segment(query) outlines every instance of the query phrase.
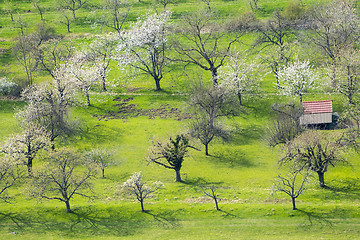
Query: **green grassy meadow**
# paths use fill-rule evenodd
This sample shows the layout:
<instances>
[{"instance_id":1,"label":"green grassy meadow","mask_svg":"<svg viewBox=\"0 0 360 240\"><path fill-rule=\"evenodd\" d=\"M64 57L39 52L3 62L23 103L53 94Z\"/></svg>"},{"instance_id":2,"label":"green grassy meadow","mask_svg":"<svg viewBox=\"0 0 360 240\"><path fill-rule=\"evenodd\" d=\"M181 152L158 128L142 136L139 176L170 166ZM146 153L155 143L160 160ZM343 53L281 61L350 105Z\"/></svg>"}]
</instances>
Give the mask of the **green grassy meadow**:
<instances>
[{"instance_id":1,"label":"green grassy meadow","mask_svg":"<svg viewBox=\"0 0 360 240\"><path fill-rule=\"evenodd\" d=\"M166 74L161 82L163 91L154 91L154 82L146 76L138 76L131 79L124 79L116 64L112 62L112 69L108 77L116 83L107 94L95 88L91 95L92 106L86 106L83 97L78 97L71 113L71 117L80 121L82 133L56 143L60 147L73 147L80 151L89 150L98 146L111 149L114 153L114 163L105 170L105 178L98 177L92 181L95 194L92 200L77 196L70 202L74 213L66 213L65 203L55 201L39 201L27 196L25 188L28 178L9 190L11 197L10 203L0 202L0 239L197 239L360 239L360 159L358 154L349 150L347 154L350 164L329 169L324 176L328 188L319 188L315 178L297 201L298 211L291 210L291 202L287 195L272 194L273 179L277 176L281 147L270 148L264 141L265 128L272 116L270 106L276 102L289 102L292 98L278 95L274 87L275 77L271 74L265 75L259 93L245 98L246 114L224 120L234 129L234 136L227 142L216 140L211 143L209 148L210 156L205 156L202 144L193 142L201 151L190 150L181 170L183 183L175 183L175 171L153 164L148 164L146 157L153 140L168 137L185 130L187 126L189 92L188 87L194 80L196 73L206 80L211 76L194 66L187 67L185 75L181 66L177 66ZM63 34L70 41L74 40L78 46L109 30L94 25L95 16L100 16L99 1L89 0L88 5L77 12L78 19L72 26L72 33L66 33L66 27L58 23L59 14L55 10L55 1L44 0L45 11L44 20L54 26L57 34ZM15 22L11 22L9 15L0 14L0 75L21 81L26 76L11 54L11 47L18 30ZM134 173L140 171L148 182L161 181L165 186L145 201L145 213L140 212L140 203L115 195L122 183ZM0 98L0 141L4 140L12 134L21 131L13 114L27 104L18 99ZM210 5L218 12L220 18L226 19L251 10L246 0L213 0ZM13 1L15 8L14 18L21 17L28 23L29 33L41 19L29 1ZM259 19L268 19L276 9L284 9L290 1L286 0L261 0L261 9L255 13ZM325 93L315 90L305 95L304 100L319 100L332 99L335 112L343 111L344 98L334 93ZM193 0L181 0L168 6L173 11L172 20L175 24L183 14L196 8L201 2ZM216 211L214 203L200 191L199 185L215 185L218 189L221 211ZM150 0L135 2L126 26L152 8ZM39 83L51 79L47 75L35 73L35 81ZM243 36L245 42L251 42L255 39L254 32ZM121 102L131 105L131 111L126 112L122 107ZM41 166L44 162L40 159L35 159L34 168ZM302 3L308 7L316 1L307 0ZM0 7L4 7L4 1L0 1ZM247 48L243 44L238 48Z\"/></svg>"}]
</instances>

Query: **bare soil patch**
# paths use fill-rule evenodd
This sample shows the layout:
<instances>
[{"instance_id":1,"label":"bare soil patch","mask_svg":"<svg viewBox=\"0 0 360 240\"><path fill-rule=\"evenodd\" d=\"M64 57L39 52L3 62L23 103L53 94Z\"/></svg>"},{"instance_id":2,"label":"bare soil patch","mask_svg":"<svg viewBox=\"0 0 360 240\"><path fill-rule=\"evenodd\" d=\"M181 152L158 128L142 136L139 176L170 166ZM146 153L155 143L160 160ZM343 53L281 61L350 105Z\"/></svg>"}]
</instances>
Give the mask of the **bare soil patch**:
<instances>
[{"instance_id":1,"label":"bare soil patch","mask_svg":"<svg viewBox=\"0 0 360 240\"><path fill-rule=\"evenodd\" d=\"M92 115L100 120L121 119L127 119L133 117L145 116L151 119L159 118L164 119L174 119L180 121L191 118L193 114L185 113L181 112L178 108L174 108L167 104L162 104L159 108L143 109L139 109L137 105L130 102L134 99L131 97L126 99L116 98L112 101L119 102L113 105L119 109L116 111L110 111L106 114L102 115Z\"/></svg>"}]
</instances>

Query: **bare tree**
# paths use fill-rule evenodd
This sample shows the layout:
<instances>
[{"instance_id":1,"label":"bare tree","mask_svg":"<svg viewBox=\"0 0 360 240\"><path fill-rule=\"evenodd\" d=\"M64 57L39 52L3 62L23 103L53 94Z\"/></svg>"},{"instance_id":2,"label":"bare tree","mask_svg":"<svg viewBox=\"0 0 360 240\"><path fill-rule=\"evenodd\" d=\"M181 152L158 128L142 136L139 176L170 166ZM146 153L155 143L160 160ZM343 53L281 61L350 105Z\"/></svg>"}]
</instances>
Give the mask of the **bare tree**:
<instances>
[{"instance_id":1,"label":"bare tree","mask_svg":"<svg viewBox=\"0 0 360 240\"><path fill-rule=\"evenodd\" d=\"M42 0L32 0L33 6L39 13L41 21L45 20L43 19L43 15L45 11L45 7L42 6L41 1Z\"/></svg>"},{"instance_id":2,"label":"bare tree","mask_svg":"<svg viewBox=\"0 0 360 240\"><path fill-rule=\"evenodd\" d=\"M89 163L94 164L99 168L100 168L102 175L103 178L105 178L105 168L107 168L112 162L113 154L110 150L103 148L97 148L95 149L94 149L85 153L85 158Z\"/></svg>"},{"instance_id":3,"label":"bare tree","mask_svg":"<svg viewBox=\"0 0 360 240\"><path fill-rule=\"evenodd\" d=\"M339 59L339 54L341 49L346 49L353 46L359 39L360 35L360 20L355 5L355 1L351 0L333 0L325 5L317 5L310 14L310 26L311 30L307 36L307 39L310 39L312 43L319 47L326 55L330 59L332 67L332 75L331 79L335 83L337 79L336 72L337 63Z\"/></svg>"},{"instance_id":4,"label":"bare tree","mask_svg":"<svg viewBox=\"0 0 360 240\"><path fill-rule=\"evenodd\" d=\"M210 3L213 1L211 0L201 0L207 7L209 12L213 12L212 11Z\"/></svg>"},{"instance_id":5,"label":"bare tree","mask_svg":"<svg viewBox=\"0 0 360 240\"><path fill-rule=\"evenodd\" d=\"M191 64L197 65L204 70L211 72L213 84L215 87L218 83L218 70L224 63L229 54L231 48L234 43L237 42L241 35L237 33L229 40L229 35L222 29L226 29L214 21L214 14L207 11L197 11L192 14L186 15L178 26L177 30L178 36L174 39L173 43L175 50L178 54L174 61L186 63L186 65ZM184 40L180 41L179 34Z\"/></svg>"},{"instance_id":6,"label":"bare tree","mask_svg":"<svg viewBox=\"0 0 360 240\"><path fill-rule=\"evenodd\" d=\"M165 11L167 5L174 3L175 3L175 0L154 0L154 2L155 4L163 6L163 10Z\"/></svg>"},{"instance_id":7,"label":"bare tree","mask_svg":"<svg viewBox=\"0 0 360 240\"><path fill-rule=\"evenodd\" d=\"M147 158L149 163L153 162L166 168L175 170L176 176L176 182L182 182L180 171L185 157L188 151L188 148L194 148L189 145L189 138L185 135L181 134L176 136L175 138L170 137L169 141L165 142L157 141L154 142L149 154Z\"/></svg>"},{"instance_id":8,"label":"bare tree","mask_svg":"<svg viewBox=\"0 0 360 240\"><path fill-rule=\"evenodd\" d=\"M303 168L308 169L317 173L320 187L325 187L324 175L327 171L330 166L334 167L339 164L344 163L348 163L341 154L344 149L341 136L337 136L327 135L318 131L306 131L285 146L285 155L280 161L281 164L289 162L292 162L303 167Z\"/></svg>"},{"instance_id":9,"label":"bare tree","mask_svg":"<svg viewBox=\"0 0 360 240\"><path fill-rule=\"evenodd\" d=\"M275 11L272 18L265 22L258 23L257 29L260 34L255 43L255 45L261 46L261 49L266 49L270 50L270 55L264 61L268 62L276 78L278 88L279 86L278 71L284 66L286 66L291 56L290 46L289 41L290 42L293 36L293 27L292 23L284 18L279 11Z\"/></svg>"},{"instance_id":10,"label":"bare tree","mask_svg":"<svg viewBox=\"0 0 360 240\"><path fill-rule=\"evenodd\" d=\"M282 192L286 194L290 197L291 197L292 203L292 210L297 210L295 201L303 192L305 190L305 186L309 179L310 175L310 171L308 170L304 173L299 169L291 169L288 174L284 175L279 175L275 178L274 183L274 192Z\"/></svg>"},{"instance_id":11,"label":"bare tree","mask_svg":"<svg viewBox=\"0 0 360 240\"><path fill-rule=\"evenodd\" d=\"M200 140L200 141L205 147L205 154L209 156L208 148L209 144L214 138L219 137L226 141L230 135L229 130L227 130L225 126L219 120L220 117L227 116L233 114L233 102L229 96L229 92L225 89L218 87L207 87L202 84L194 87L192 96L190 104L193 107L196 114L189 124L190 132L191 136L192 136Z\"/></svg>"},{"instance_id":12,"label":"bare tree","mask_svg":"<svg viewBox=\"0 0 360 240\"><path fill-rule=\"evenodd\" d=\"M106 26L115 30L120 36L121 30L122 32L123 25L127 18L131 8L131 4L126 0L105 0L105 4L104 6L106 10L106 14L103 15L101 20L99 21Z\"/></svg>"},{"instance_id":13,"label":"bare tree","mask_svg":"<svg viewBox=\"0 0 360 240\"><path fill-rule=\"evenodd\" d=\"M357 99L358 101L357 96L360 91L360 51L355 49L351 48L349 49L341 49L339 52L339 57L338 62L336 67L337 75L337 80L333 84L335 90L339 92L347 98L349 104L355 104Z\"/></svg>"},{"instance_id":14,"label":"bare tree","mask_svg":"<svg viewBox=\"0 0 360 240\"><path fill-rule=\"evenodd\" d=\"M140 202L141 206L141 211L145 213L144 204L144 200L150 196L150 194L155 192L164 185L160 182L155 182L150 186L146 185L146 184L142 179L142 173L140 172L135 172L122 186L122 193L129 195L135 196L138 202Z\"/></svg>"},{"instance_id":15,"label":"bare tree","mask_svg":"<svg viewBox=\"0 0 360 240\"><path fill-rule=\"evenodd\" d=\"M33 33L36 41L37 47L52 39L56 39L58 36L56 35L55 28L50 25L47 24L43 21L41 21L41 22L35 25L35 32Z\"/></svg>"},{"instance_id":16,"label":"bare tree","mask_svg":"<svg viewBox=\"0 0 360 240\"><path fill-rule=\"evenodd\" d=\"M275 118L266 128L266 134L265 138L268 144L273 147L279 144L286 144L300 134L304 130L300 123L300 118L303 113L303 108L295 104L274 104L271 108L276 114Z\"/></svg>"},{"instance_id":17,"label":"bare tree","mask_svg":"<svg viewBox=\"0 0 360 240\"><path fill-rule=\"evenodd\" d=\"M75 21L74 20L67 11L63 10L60 10L60 13L62 17L60 21L60 23L66 25L67 29L67 32L70 33L71 33L70 28L71 24Z\"/></svg>"},{"instance_id":18,"label":"bare tree","mask_svg":"<svg viewBox=\"0 0 360 240\"><path fill-rule=\"evenodd\" d=\"M72 13L73 18L75 21L76 17L75 12L84 6L88 0L62 0L58 1L58 3L61 7L63 9L67 9L71 11Z\"/></svg>"},{"instance_id":19,"label":"bare tree","mask_svg":"<svg viewBox=\"0 0 360 240\"><path fill-rule=\"evenodd\" d=\"M152 77L154 79L157 91L161 90L160 82L163 77L164 69L168 63L166 56L168 48L167 40L168 32L168 22L172 13L164 11L163 13L159 14L148 15L146 19L144 20L139 19L129 32L122 36L122 40L118 47L119 53L118 58L120 66L129 66L133 69L141 72Z\"/></svg>"},{"instance_id":20,"label":"bare tree","mask_svg":"<svg viewBox=\"0 0 360 240\"><path fill-rule=\"evenodd\" d=\"M253 11L255 11L259 9L259 0L248 0L250 7Z\"/></svg>"},{"instance_id":21,"label":"bare tree","mask_svg":"<svg viewBox=\"0 0 360 240\"><path fill-rule=\"evenodd\" d=\"M39 60L39 69L40 69L50 74L53 79L60 79L56 75L59 71L62 66L67 63L74 53L74 48L69 44L65 41L60 38L58 39L52 39L46 42L39 47L38 62Z\"/></svg>"},{"instance_id":22,"label":"bare tree","mask_svg":"<svg viewBox=\"0 0 360 240\"><path fill-rule=\"evenodd\" d=\"M70 200L76 195L90 198L91 187L89 180L95 176L95 172L91 165L85 165L81 156L72 151L64 149L59 150L59 151L51 153L47 161L48 163L45 167L34 174L32 186L32 196L50 200L57 200L65 203L66 207L68 213L72 212L70 205Z\"/></svg>"},{"instance_id":23,"label":"bare tree","mask_svg":"<svg viewBox=\"0 0 360 240\"><path fill-rule=\"evenodd\" d=\"M5 13L9 14L12 22L14 21L14 17L13 16L14 12L13 1L11 0L4 0L4 5L3 9Z\"/></svg>"},{"instance_id":24,"label":"bare tree","mask_svg":"<svg viewBox=\"0 0 360 240\"><path fill-rule=\"evenodd\" d=\"M37 43L35 35L31 34L29 35L20 35L16 41L13 48L13 53L17 61L22 65L25 70L27 77L27 84L28 86L32 85L33 81L33 74L36 69L37 65L37 58L38 52Z\"/></svg>"},{"instance_id":25,"label":"bare tree","mask_svg":"<svg viewBox=\"0 0 360 240\"><path fill-rule=\"evenodd\" d=\"M207 196L213 199L216 207L216 210L219 211L220 209L218 205L218 203L220 199L216 193L217 187L214 185L207 187L200 187L203 193Z\"/></svg>"}]
</instances>

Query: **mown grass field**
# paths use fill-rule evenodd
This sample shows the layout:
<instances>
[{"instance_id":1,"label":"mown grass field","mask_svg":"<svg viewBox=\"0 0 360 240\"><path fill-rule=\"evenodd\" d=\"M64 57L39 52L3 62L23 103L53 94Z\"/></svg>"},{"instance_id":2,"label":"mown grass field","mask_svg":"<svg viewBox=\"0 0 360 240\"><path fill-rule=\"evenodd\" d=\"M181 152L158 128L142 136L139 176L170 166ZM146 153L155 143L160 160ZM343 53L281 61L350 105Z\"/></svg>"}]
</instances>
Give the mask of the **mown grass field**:
<instances>
[{"instance_id":1,"label":"mown grass field","mask_svg":"<svg viewBox=\"0 0 360 240\"><path fill-rule=\"evenodd\" d=\"M276 102L287 102L293 99L278 95L273 85L275 78L270 74L266 75L261 85L260 94L245 98L246 114L225 120L235 131L234 137L228 143L217 140L211 143L209 149L211 156L205 156L203 151L190 150L181 170L184 183L175 183L175 172L147 162L146 156L153 139L169 137L186 129L189 94L187 87L194 81L194 76L203 74L197 67L188 68L185 76L181 66L166 74L162 82L163 92L153 92L154 84L150 78L140 76L131 80L124 79L114 62L109 77L118 81L120 85L112 87L109 93L105 94L95 89L91 94L92 107L84 106L84 101L80 96L71 116L81 122L81 134L57 143L59 146L72 147L81 150L89 150L98 146L111 148L114 152L114 163L105 170L106 177L93 180L95 196L92 200L76 196L71 202L73 213L66 213L64 204L56 201L39 201L26 196L26 178L8 193L12 196L11 203L0 202L0 239L358 239L360 235L360 162L358 154L349 150L347 154L350 164L330 169L324 176L328 188L319 188L315 178L297 201L298 211L291 210L291 201L286 195L272 194L273 179L278 173L278 162L282 147L269 148L264 141L265 128L272 116L270 106ZM72 28L72 33L67 34L65 26L57 25L57 17L53 1L48 0L43 2L49 11L44 14L45 20L55 25L58 34L64 34L70 39L75 39L79 45L105 30L93 27L90 20L101 14L96 8L98 1L89 1L89 5L77 13L79 18ZM137 171L142 171L145 180L149 182L160 180L165 186L145 202L146 213L140 212L140 203L115 195L121 184ZM8 15L1 15L0 20L1 75L20 80L25 75L11 56L12 41L17 34L15 26ZM1 99L0 104L0 141L21 130L14 117L16 109L24 107L26 103L16 100ZM225 1L215 0L212 6L224 19L250 10L247 1ZM29 23L28 32L39 20L39 15L34 11L23 13L31 8L31 1L15 1L17 13ZM305 100L333 99L334 111L342 112L344 98L334 93L325 93L317 90L305 96ZM268 18L276 8L283 9L290 2L283 0L262 0L261 11L256 12L257 18ZM169 6L174 11L172 21L176 23L182 14L201 5L198 1L183 0ZM214 185L218 187L221 211L216 211L213 202L199 190L199 185ZM134 4L129 20L133 21L152 7L149 0ZM34 81L47 81L50 77L37 74ZM247 43L256 38L253 33L243 37ZM44 163L40 158L34 162L34 169ZM306 6L314 2L310 1L302 1ZM122 101L130 108L123 109ZM195 143L197 147L202 149L202 145ZM204 74L203 78L207 80L208 75Z\"/></svg>"}]
</instances>

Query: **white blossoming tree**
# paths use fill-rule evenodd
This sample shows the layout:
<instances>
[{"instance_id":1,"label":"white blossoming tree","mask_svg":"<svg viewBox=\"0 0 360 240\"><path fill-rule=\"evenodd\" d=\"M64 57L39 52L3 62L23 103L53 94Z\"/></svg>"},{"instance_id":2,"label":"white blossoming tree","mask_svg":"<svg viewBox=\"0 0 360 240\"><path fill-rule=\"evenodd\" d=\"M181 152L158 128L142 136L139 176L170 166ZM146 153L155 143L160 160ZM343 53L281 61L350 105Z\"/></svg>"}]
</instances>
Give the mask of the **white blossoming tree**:
<instances>
[{"instance_id":1,"label":"white blossoming tree","mask_svg":"<svg viewBox=\"0 0 360 240\"><path fill-rule=\"evenodd\" d=\"M91 105L90 100L90 91L94 84L101 79L103 69L99 67L101 64L90 64L87 60L85 55L81 53L77 53L72 57L66 65L62 65L65 69L64 71L70 81L79 87L84 93L86 97L87 101L87 105L89 106Z\"/></svg>"},{"instance_id":2,"label":"white blossoming tree","mask_svg":"<svg viewBox=\"0 0 360 240\"><path fill-rule=\"evenodd\" d=\"M24 173L23 168L21 165L22 163L18 161L10 155L3 154L2 156L0 153L0 199L1 199L7 202L9 197L7 194L8 189L12 187L18 180L24 176Z\"/></svg>"},{"instance_id":3,"label":"white blossoming tree","mask_svg":"<svg viewBox=\"0 0 360 240\"><path fill-rule=\"evenodd\" d=\"M101 77L102 85L102 89L107 92L106 84L107 74L109 70L110 63L114 55L116 45L118 40L116 36L112 33L108 33L108 34L100 36L91 43L88 48L84 53L86 56L87 60L94 64L99 71Z\"/></svg>"},{"instance_id":4,"label":"white blossoming tree","mask_svg":"<svg viewBox=\"0 0 360 240\"><path fill-rule=\"evenodd\" d=\"M167 46L168 26L171 12L165 11L159 14L147 15L145 20L140 19L130 28L132 29L121 36L121 40L122 40L117 49L119 53L117 57L120 67L128 66L132 69L137 70L150 76L155 80L156 90L161 90L160 82L163 77L164 69L168 63L166 57Z\"/></svg>"},{"instance_id":5,"label":"white blossoming tree","mask_svg":"<svg viewBox=\"0 0 360 240\"><path fill-rule=\"evenodd\" d=\"M74 100L72 98L75 90L75 86L72 83L68 81L66 72L64 72L65 68L63 69L59 69L54 72L54 80L48 85L41 85L43 86L34 85L24 90L22 93L23 98L28 102L27 106L22 110L18 111L15 116L24 129L32 125L44 128L49 135L52 147L52 149L55 149L55 139L61 136L67 136L74 131L76 127L73 122L68 119L68 110Z\"/></svg>"},{"instance_id":6,"label":"white blossoming tree","mask_svg":"<svg viewBox=\"0 0 360 240\"><path fill-rule=\"evenodd\" d=\"M246 56L242 56L239 52L237 52L229 57L229 64L222 68L219 74L220 86L225 88L237 95L240 105L242 105L242 101L243 95L255 92L258 86L260 81L260 77L258 72L259 64L254 61L249 61Z\"/></svg>"},{"instance_id":7,"label":"white blossoming tree","mask_svg":"<svg viewBox=\"0 0 360 240\"><path fill-rule=\"evenodd\" d=\"M308 61L303 62L298 60L285 67L279 71L278 75L281 86L281 90L284 95L294 95L299 97L301 104L302 102L303 96L306 91L315 87L315 83L317 79L317 75Z\"/></svg>"},{"instance_id":8,"label":"white blossoming tree","mask_svg":"<svg viewBox=\"0 0 360 240\"><path fill-rule=\"evenodd\" d=\"M96 167L100 168L102 173L102 177L105 178L105 168L109 166L112 162L113 152L107 149L98 147L98 148L92 150L86 153L85 156L86 160L90 162L91 163L96 165Z\"/></svg>"},{"instance_id":9,"label":"white blossoming tree","mask_svg":"<svg viewBox=\"0 0 360 240\"><path fill-rule=\"evenodd\" d=\"M28 174L31 175L32 171L33 161L40 150L50 146L50 135L46 132L45 128L37 126L34 124L28 124L25 128L22 133L16 134L7 139L1 148L0 152L4 153L12 158L16 159L17 162L25 163L28 169Z\"/></svg>"},{"instance_id":10,"label":"white blossoming tree","mask_svg":"<svg viewBox=\"0 0 360 240\"><path fill-rule=\"evenodd\" d=\"M142 173L140 172L135 172L122 186L122 193L126 194L127 195L135 196L138 202L140 202L141 206L141 211L145 213L144 206L144 200L149 197L150 194L155 192L164 185L162 183L158 181L153 183L151 187L145 184L142 179Z\"/></svg>"}]
</instances>

